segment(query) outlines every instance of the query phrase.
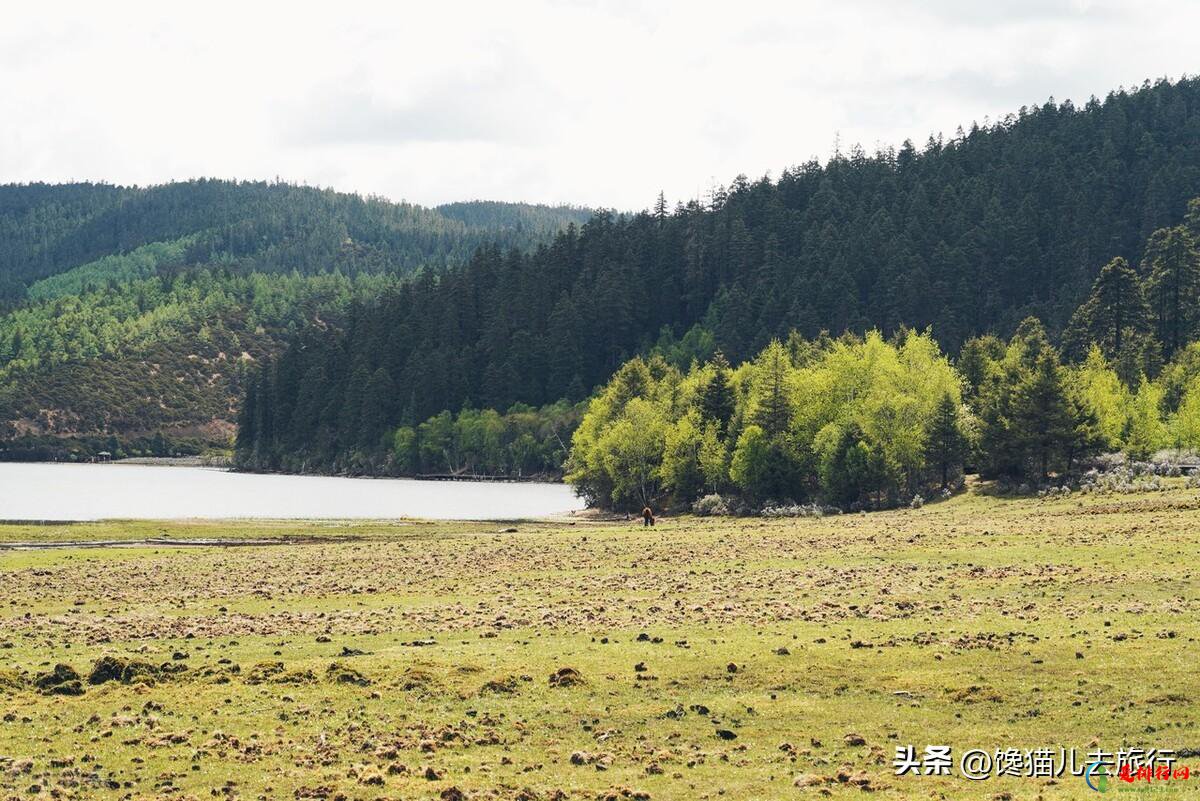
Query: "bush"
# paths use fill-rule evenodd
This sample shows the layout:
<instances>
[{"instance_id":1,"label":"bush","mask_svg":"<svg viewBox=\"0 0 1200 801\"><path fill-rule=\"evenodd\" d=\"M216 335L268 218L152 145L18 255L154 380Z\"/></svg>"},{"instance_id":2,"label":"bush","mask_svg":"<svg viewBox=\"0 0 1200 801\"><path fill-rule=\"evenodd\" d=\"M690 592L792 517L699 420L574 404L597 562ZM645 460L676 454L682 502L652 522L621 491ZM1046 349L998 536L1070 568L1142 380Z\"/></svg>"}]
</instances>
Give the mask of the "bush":
<instances>
[{"instance_id":1,"label":"bush","mask_svg":"<svg viewBox=\"0 0 1200 801\"><path fill-rule=\"evenodd\" d=\"M1170 487L1162 478L1171 474L1169 468L1160 473L1152 463L1132 462L1118 469L1103 473L1093 469L1084 474L1078 480L1075 488L1084 493L1110 493L1125 494L1163 491Z\"/></svg>"},{"instance_id":2,"label":"bush","mask_svg":"<svg viewBox=\"0 0 1200 801\"><path fill-rule=\"evenodd\" d=\"M730 510L724 498L720 495L715 493L703 496L694 503L692 509L694 513L700 516L726 516L730 515Z\"/></svg>"},{"instance_id":3,"label":"bush","mask_svg":"<svg viewBox=\"0 0 1200 801\"><path fill-rule=\"evenodd\" d=\"M808 504L780 503L769 502L758 511L759 516L769 518L793 518L808 517L819 518L829 514L840 514L842 510L832 507L822 506L816 503Z\"/></svg>"}]
</instances>

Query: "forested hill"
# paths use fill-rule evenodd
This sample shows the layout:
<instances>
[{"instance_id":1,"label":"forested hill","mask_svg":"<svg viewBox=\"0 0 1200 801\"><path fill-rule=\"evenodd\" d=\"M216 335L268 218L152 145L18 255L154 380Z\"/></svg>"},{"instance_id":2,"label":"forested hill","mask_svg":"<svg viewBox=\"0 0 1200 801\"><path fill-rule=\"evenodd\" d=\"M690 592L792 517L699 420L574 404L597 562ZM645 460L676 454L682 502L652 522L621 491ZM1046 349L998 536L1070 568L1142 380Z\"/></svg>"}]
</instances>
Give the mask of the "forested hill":
<instances>
[{"instance_id":1,"label":"forested hill","mask_svg":"<svg viewBox=\"0 0 1200 801\"><path fill-rule=\"evenodd\" d=\"M301 272L408 272L420 267L436 267L463 262L481 243L526 247L569 223L586 221L589 211L581 209L479 201L449 204L438 209L283 183L200 180L140 188L87 183L0 185L0 299L21 299L24 289L35 282L111 255L129 253L152 243L187 240L180 264L213 264L237 271Z\"/></svg>"},{"instance_id":2,"label":"forested hill","mask_svg":"<svg viewBox=\"0 0 1200 801\"><path fill-rule=\"evenodd\" d=\"M1036 315L1056 337L1106 262L1119 255L1135 263L1150 232L1176 222L1200 188L1200 79L1147 84L1080 105L1050 101L991 124L869 155L856 148L823 164L811 162L784 171L778 180L739 178L707 199L670 207L660 199L651 211L629 217L601 214L529 255L485 247L463 266L425 275L379 302L355 308L347 331L305 339L277 362L264 384L254 465L327 469L372 464L386 453L380 437L393 427L472 404L495 408L582 398L633 354L658 343L682 362L720 347L732 361L747 358L792 328L811 338L819 333L932 327L943 348L952 352L971 335L988 332L1008 336L1023 318Z\"/></svg>"},{"instance_id":3,"label":"forested hill","mask_svg":"<svg viewBox=\"0 0 1200 801\"><path fill-rule=\"evenodd\" d=\"M142 188L92 184L0 185L0 457L62 456L64 448L144 450L229 442L244 372L310 325L336 325L350 300L369 301L420 269L438 270L465 261L483 244L526 249L549 239L567 224L584 222L591 213L584 209L475 201L433 208L281 183L199 180ZM85 443L57 441L63 437L84 437Z\"/></svg>"}]
</instances>

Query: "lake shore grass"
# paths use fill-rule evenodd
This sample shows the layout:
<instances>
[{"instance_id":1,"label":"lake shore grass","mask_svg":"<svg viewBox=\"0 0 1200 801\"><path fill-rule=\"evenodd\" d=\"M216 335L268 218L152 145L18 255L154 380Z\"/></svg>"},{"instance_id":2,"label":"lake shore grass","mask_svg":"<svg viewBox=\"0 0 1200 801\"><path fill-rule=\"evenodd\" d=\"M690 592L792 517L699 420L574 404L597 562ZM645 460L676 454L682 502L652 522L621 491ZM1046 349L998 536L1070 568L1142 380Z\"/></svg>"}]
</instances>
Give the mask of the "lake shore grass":
<instances>
[{"instance_id":1,"label":"lake shore grass","mask_svg":"<svg viewBox=\"0 0 1200 801\"><path fill-rule=\"evenodd\" d=\"M664 518L652 529L614 521L487 522L121 521L54 526L0 526L0 541L302 539L272 546L65 548L0 551L0 794L15 797L437 798L740 799L810 797L1094 798L1080 778L998 778L973 784L957 776L895 776L891 763L897 745L997 748L1200 748L1200 675L1194 670L1199 624L1200 493L1179 486L1164 492L1042 500L997 498L974 492L920 509L797 520ZM33 684L60 663L79 672L82 695L47 694ZM105 655L144 666L93 685L87 675ZM1156 798L1191 797L1200 778L1154 786Z\"/></svg>"}]
</instances>

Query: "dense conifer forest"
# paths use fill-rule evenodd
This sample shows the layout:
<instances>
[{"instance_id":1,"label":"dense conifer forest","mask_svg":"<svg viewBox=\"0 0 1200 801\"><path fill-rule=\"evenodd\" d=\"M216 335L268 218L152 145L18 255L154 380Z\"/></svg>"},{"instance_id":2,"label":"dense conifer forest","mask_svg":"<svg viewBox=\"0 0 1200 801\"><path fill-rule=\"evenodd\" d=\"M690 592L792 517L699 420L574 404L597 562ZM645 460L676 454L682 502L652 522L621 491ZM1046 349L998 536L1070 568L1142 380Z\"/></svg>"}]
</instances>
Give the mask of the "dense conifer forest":
<instances>
[{"instance_id":1,"label":"dense conifer forest","mask_svg":"<svg viewBox=\"0 0 1200 801\"><path fill-rule=\"evenodd\" d=\"M338 327L351 301L370 302L418 270L437 270L466 259L484 243L525 249L550 237L564 225L588 219L587 210L489 202L458 203L436 209L287 184L202 180L144 188L88 184L0 186L0 454L7 458L63 458L106 449L115 453L170 453L212 446L229 447L245 373L308 327Z\"/></svg>"},{"instance_id":2,"label":"dense conifer forest","mask_svg":"<svg viewBox=\"0 0 1200 801\"><path fill-rule=\"evenodd\" d=\"M534 408L582 401L638 354L660 354L658 371L710 364L718 348L730 362L751 361L775 340L821 341L822 332L849 333L858 343L906 343L907 331L933 330L925 346L956 355L971 387L982 364L1019 362L1042 371L1043 389L1060 380L1059 343L1067 360L1087 359L1095 342L1134 392L1133 376L1154 376L1195 337L1194 290L1182 276L1194 252L1196 209L1182 226L1189 202L1200 190L1200 79L1148 84L1081 104L1047 102L986 125L868 155L859 148L754 181L741 177L704 198L670 206L663 197L641 214L600 213L530 251L484 245L463 264L424 273L375 300L352 304L341 329L302 336L249 385L237 447L241 464L257 469L386 472L455 468L456 459L435 457L439 449L412 444L429 418L484 409ZM1132 270L1142 298L1130 312L1112 307L1110 295L1126 296ZM1061 448L1044 444L1038 452L1048 472L1065 462ZM948 390L952 406L963 401L961 392ZM1033 469L1020 450L1020 473ZM497 441L516 441L516 429Z\"/></svg>"}]
</instances>

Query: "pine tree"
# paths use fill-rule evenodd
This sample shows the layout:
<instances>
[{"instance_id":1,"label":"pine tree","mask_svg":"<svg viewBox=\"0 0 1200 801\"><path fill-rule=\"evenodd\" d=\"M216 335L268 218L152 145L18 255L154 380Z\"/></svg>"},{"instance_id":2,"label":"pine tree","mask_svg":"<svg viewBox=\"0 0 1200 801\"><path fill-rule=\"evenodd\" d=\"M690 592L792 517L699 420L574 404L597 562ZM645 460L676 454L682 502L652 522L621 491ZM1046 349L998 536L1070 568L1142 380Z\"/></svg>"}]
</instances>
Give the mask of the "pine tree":
<instances>
[{"instance_id":1,"label":"pine tree","mask_svg":"<svg viewBox=\"0 0 1200 801\"><path fill-rule=\"evenodd\" d=\"M16 360L21 358L24 345L24 339L21 329L17 328L14 332L11 342L9 359Z\"/></svg>"},{"instance_id":2,"label":"pine tree","mask_svg":"<svg viewBox=\"0 0 1200 801\"><path fill-rule=\"evenodd\" d=\"M713 374L701 391L699 401L701 415L703 420L717 423L719 433L724 433L735 409L735 399L730 380L730 366L723 353L718 351L712 359Z\"/></svg>"},{"instance_id":3,"label":"pine tree","mask_svg":"<svg viewBox=\"0 0 1200 801\"><path fill-rule=\"evenodd\" d=\"M821 485L831 501L844 508L848 508L864 499L868 500L881 493L884 483L885 468L881 454L871 447L859 426L852 423L841 430L836 445L823 461L821 468Z\"/></svg>"},{"instance_id":4,"label":"pine tree","mask_svg":"<svg viewBox=\"0 0 1200 801\"><path fill-rule=\"evenodd\" d=\"M653 214L660 227L665 222L668 216L668 207L664 192L660 191L655 202Z\"/></svg>"},{"instance_id":5,"label":"pine tree","mask_svg":"<svg viewBox=\"0 0 1200 801\"><path fill-rule=\"evenodd\" d=\"M362 394L362 408L359 419L358 446L369 449L377 445L388 426L392 421L392 410L395 400L395 389L393 381L385 368L379 366L371 376Z\"/></svg>"},{"instance_id":6,"label":"pine tree","mask_svg":"<svg viewBox=\"0 0 1200 801\"><path fill-rule=\"evenodd\" d=\"M1043 356L1054 352L1044 324L1036 317L1030 316L1023 319L1014 333L1008 349L1018 348L1019 362L1024 370L1033 370Z\"/></svg>"},{"instance_id":7,"label":"pine tree","mask_svg":"<svg viewBox=\"0 0 1200 801\"><path fill-rule=\"evenodd\" d=\"M1195 242L1200 243L1200 198L1194 198L1189 201L1185 217L1184 224Z\"/></svg>"},{"instance_id":8,"label":"pine tree","mask_svg":"<svg viewBox=\"0 0 1200 801\"><path fill-rule=\"evenodd\" d=\"M548 374L546 378L546 394L551 399L565 397L577 400L583 396L573 390L572 383L579 379L583 366L583 360L578 343L578 331L583 327L577 307L567 293L563 291L555 304L548 318L547 340L549 344L548 351Z\"/></svg>"},{"instance_id":9,"label":"pine tree","mask_svg":"<svg viewBox=\"0 0 1200 801\"><path fill-rule=\"evenodd\" d=\"M337 422L339 440L346 451L352 450L358 445L361 435L360 422L364 396L366 387L370 380L370 374L365 365L360 363L354 368L345 384L343 399Z\"/></svg>"},{"instance_id":10,"label":"pine tree","mask_svg":"<svg viewBox=\"0 0 1200 801\"><path fill-rule=\"evenodd\" d=\"M248 381L245 393L238 416L238 427L235 442L235 453L239 463L248 463L252 456L253 447L258 434L256 426L258 411L258 387L259 379L256 374Z\"/></svg>"},{"instance_id":11,"label":"pine tree","mask_svg":"<svg viewBox=\"0 0 1200 801\"><path fill-rule=\"evenodd\" d=\"M1195 241L1186 226L1178 226L1174 228L1157 230L1148 241L1142 269L1146 276L1147 292L1156 322L1158 337L1163 347L1163 356L1169 359L1176 350L1196 335L1200 322L1200 256Z\"/></svg>"},{"instance_id":12,"label":"pine tree","mask_svg":"<svg viewBox=\"0 0 1200 801\"><path fill-rule=\"evenodd\" d=\"M271 400L275 395L272 383L273 373L269 366L265 366L260 373L252 425L253 435L251 442L252 463L258 468L274 468L271 455L274 451L275 443L271 439L274 418Z\"/></svg>"},{"instance_id":13,"label":"pine tree","mask_svg":"<svg viewBox=\"0 0 1200 801\"><path fill-rule=\"evenodd\" d=\"M993 335L972 338L963 344L957 367L965 382L965 399L973 399L983 387L994 364L1004 357L1005 345L999 338Z\"/></svg>"},{"instance_id":14,"label":"pine tree","mask_svg":"<svg viewBox=\"0 0 1200 801\"><path fill-rule=\"evenodd\" d=\"M788 374L790 366L786 351L778 340L773 340L762 353L756 365L758 373L755 382L756 403L752 421L762 428L769 438L773 439L786 433L790 425L791 413L791 405L788 395Z\"/></svg>"},{"instance_id":15,"label":"pine tree","mask_svg":"<svg viewBox=\"0 0 1200 801\"><path fill-rule=\"evenodd\" d=\"M1038 479L1045 480L1051 469L1060 459L1064 464L1076 440L1075 421L1065 388L1061 369L1053 351L1040 354L1034 367L1015 390L1012 402L1012 427L1027 459L1036 467Z\"/></svg>"},{"instance_id":16,"label":"pine tree","mask_svg":"<svg viewBox=\"0 0 1200 801\"><path fill-rule=\"evenodd\" d=\"M1127 333L1143 334L1149 331L1150 312L1138 275L1123 258L1117 257L1105 265L1094 283L1089 297L1075 312L1064 335L1064 347L1071 357L1082 359L1092 343L1098 344L1106 358L1113 359L1123 350Z\"/></svg>"},{"instance_id":17,"label":"pine tree","mask_svg":"<svg viewBox=\"0 0 1200 801\"><path fill-rule=\"evenodd\" d=\"M966 440L960 428L960 413L958 405L950 394L946 393L938 403L931 420L927 434L926 457L930 465L939 471L942 489L948 486L951 468L960 464L966 452Z\"/></svg>"},{"instance_id":18,"label":"pine tree","mask_svg":"<svg viewBox=\"0 0 1200 801\"><path fill-rule=\"evenodd\" d=\"M1162 367L1161 348L1156 338L1150 333L1126 329L1122 344L1113 361L1114 368L1122 382L1131 390L1135 390L1145 377L1154 377Z\"/></svg>"}]
</instances>

